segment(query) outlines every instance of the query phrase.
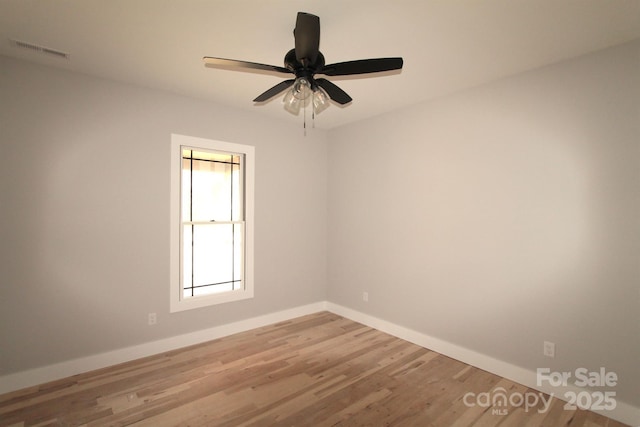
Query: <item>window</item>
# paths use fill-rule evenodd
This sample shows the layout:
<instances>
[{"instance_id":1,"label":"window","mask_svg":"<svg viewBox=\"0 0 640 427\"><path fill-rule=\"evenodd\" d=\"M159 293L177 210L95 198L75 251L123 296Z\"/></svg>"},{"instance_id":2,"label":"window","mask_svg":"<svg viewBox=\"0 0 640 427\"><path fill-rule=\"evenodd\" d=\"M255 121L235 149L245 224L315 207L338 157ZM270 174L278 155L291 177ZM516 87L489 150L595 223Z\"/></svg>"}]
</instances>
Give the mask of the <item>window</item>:
<instances>
[{"instance_id":1,"label":"window","mask_svg":"<svg viewBox=\"0 0 640 427\"><path fill-rule=\"evenodd\" d=\"M254 147L173 134L171 145L171 212L170 255L171 295L170 302L171 312L180 311L253 297L252 269L253 261L253 217Z\"/></svg>"}]
</instances>

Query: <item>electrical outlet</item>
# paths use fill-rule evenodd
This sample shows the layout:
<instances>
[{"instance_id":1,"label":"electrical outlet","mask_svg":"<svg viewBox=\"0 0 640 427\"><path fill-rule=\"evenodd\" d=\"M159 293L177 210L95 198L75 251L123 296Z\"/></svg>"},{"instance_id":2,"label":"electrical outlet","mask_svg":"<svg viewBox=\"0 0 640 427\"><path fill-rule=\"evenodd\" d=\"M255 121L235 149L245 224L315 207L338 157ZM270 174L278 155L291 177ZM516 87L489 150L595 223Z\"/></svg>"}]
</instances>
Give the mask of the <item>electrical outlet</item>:
<instances>
[{"instance_id":1,"label":"electrical outlet","mask_svg":"<svg viewBox=\"0 0 640 427\"><path fill-rule=\"evenodd\" d=\"M543 352L545 356L553 358L555 357L555 344L551 342L547 341L544 341L543 346Z\"/></svg>"},{"instance_id":2,"label":"electrical outlet","mask_svg":"<svg viewBox=\"0 0 640 427\"><path fill-rule=\"evenodd\" d=\"M157 314L155 313L149 313L148 316L148 325L155 325L157 322Z\"/></svg>"},{"instance_id":3,"label":"electrical outlet","mask_svg":"<svg viewBox=\"0 0 640 427\"><path fill-rule=\"evenodd\" d=\"M363 291L362 298L364 302L368 302L369 298L369 296L368 292L365 291L364 293Z\"/></svg>"}]
</instances>

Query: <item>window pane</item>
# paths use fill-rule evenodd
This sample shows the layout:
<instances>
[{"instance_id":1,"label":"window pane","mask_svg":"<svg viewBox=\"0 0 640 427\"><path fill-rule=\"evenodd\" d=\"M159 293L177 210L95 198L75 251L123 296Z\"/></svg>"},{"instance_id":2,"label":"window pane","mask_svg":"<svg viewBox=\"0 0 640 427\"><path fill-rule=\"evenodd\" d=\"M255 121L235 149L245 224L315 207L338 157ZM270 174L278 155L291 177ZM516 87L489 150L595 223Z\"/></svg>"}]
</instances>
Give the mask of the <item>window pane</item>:
<instances>
[{"instance_id":1,"label":"window pane","mask_svg":"<svg viewBox=\"0 0 640 427\"><path fill-rule=\"evenodd\" d=\"M193 160L193 166L191 178L191 207L192 221L227 221L231 220L231 187L232 183L231 174L231 164L225 163L197 160Z\"/></svg>"},{"instance_id":2,"label":"window pane","mask_svg":"<svg viewBox=\"0 0 640 427\"><path fill-rule=\"evenodd\" d=\"M243 224L214 224L195 225L187 224L183 225L183 282L184 296L188 297L233 290L242 288L243 264Z\"/></svg>"},{"instance_id":3,"label":"window pane","mask_svg":"<svg viewBox=\"0 0 640 427\"><path fill-rule=\"evenodd\" d=\"M183 221L226 221L243 220L241 182L241 172L240 156L222 153L183 150L182 173L182 215Z\"/></svg>"},{"instance_id":4,"label":"window pane","mask_svg":"<svg viewBox=\"0 0 640 427\"><path fill-rule=\"evenodd\" d=\"M234 236L232 224L220 224L218 225L199 225L194 226L193 250L194 266L193 282L194 286L199 286L233 281Z\"/></svg>"}]
</instances>

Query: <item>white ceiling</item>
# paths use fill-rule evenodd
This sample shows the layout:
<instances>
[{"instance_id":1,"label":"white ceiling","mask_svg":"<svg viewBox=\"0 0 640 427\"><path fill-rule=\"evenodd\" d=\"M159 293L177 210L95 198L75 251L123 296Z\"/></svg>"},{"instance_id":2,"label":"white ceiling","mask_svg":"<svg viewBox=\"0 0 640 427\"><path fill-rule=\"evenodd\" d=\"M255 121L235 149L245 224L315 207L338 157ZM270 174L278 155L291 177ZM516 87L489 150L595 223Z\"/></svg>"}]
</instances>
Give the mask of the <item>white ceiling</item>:
<instances>
[{"instance_id":1,"label":"white ceiling","mask_svg":"<svg viewBox=\"0 0 640 427\"><path fill-rule=\"evenodd\" d=\"M0 54L110 79L166 90L297 123L303 119L292 116L283 109L280 96L264 105L254 105L252 99L288 76L223 70L204 67L202 56L215 56L282 66L285 52L294 47L293 30L298 10L316 14L321 20L321 50L328 63L379 57L401 56L405 59L402 73L363 78L329 78L353 97L354 101L344 108L335 104L316 118L316 126L327 129L421 102L517 73L628 41L640 37L640 0L269 0L0 0ZM15 47L8 39L15 39L70 53L69 61Z\"/></svg>"}]
</instances>

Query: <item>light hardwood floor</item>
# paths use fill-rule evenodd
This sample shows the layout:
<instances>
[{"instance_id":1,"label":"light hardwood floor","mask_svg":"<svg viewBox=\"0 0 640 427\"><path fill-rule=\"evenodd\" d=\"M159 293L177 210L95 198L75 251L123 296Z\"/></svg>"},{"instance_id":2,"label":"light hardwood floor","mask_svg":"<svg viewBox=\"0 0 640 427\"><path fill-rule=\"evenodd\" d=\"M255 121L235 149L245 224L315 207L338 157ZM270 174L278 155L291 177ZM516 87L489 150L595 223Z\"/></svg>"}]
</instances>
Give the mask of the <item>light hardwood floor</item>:
<instances>
[{"instance_id":1,"label":"light hardwood floor","mask_svg":"<svg viewBox=\"0 0 640 427\"><path fill-rule=\"evenodd\" d=\"M500 386L509 395L536 391L331 313L322 312L186 348L76 376L0 396L0 426L104 425L173 426L447 426L624 426L617 422L588 411L569 411L564 409L564 402L554 399L545 412L542 404L525 412L525 407L467 406L462 397L467 393L497 393Z\"/></svg>"}]
</instances>

